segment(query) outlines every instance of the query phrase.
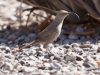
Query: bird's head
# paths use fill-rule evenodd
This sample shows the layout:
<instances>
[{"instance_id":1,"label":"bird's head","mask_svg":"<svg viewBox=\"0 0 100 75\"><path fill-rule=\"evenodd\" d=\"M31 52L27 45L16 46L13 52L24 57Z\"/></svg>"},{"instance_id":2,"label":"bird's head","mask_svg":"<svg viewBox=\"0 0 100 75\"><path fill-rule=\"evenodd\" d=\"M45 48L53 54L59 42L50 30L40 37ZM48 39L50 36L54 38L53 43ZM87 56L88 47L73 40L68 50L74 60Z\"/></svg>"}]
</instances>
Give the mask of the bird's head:
<instances>
[{"instance_id":1,"label":"bird's head","mask_svg":"<svg viewBox=\"0 0 100 75\"><path fill-rule=\"evenodd\" d=\"M61 11L56 11L57 15L57 17L64 18L67 16L68 12L64 10L59 10Z\"/></svg>"},{"instance_id":2,"label":"bird's head","mask_svg":"<svg viewBox=\"0 0 100 75\"><path fill-rule=\"evenodd\" d=\"M55 12L59 15L65 15L65 17L68 13L68 11L62 10L58 11Z\"/></svg>"}]
</instances>

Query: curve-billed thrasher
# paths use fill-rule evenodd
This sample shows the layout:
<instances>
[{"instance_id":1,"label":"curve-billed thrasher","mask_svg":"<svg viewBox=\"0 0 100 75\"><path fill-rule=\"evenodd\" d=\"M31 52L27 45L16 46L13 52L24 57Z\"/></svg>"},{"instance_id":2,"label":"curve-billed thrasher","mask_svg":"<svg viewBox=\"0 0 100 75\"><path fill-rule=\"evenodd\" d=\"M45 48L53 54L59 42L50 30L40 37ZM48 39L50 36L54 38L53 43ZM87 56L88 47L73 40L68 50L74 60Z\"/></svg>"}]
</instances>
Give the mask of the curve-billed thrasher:
<instances>
[{"instance_id":1,"label":"curve-billed thrasher","mask_svg":"<svg viewBox=\"0 0 100 75\"><path fill-rule=\"evenodd\" d=\"M64 10L60 10L62 11L57 11L57 15L52 23L48 26L41 32L39 33L35 39L35 40L30 43L26 45L19 49L21 50L26 47L32 44L44 44L44 45L46 48L48 44L51 43L57 39L57 36L58 38L61 32L61 29L63 24L64 18L67 16L68 12Z\"/></svg>"}]
</instances>

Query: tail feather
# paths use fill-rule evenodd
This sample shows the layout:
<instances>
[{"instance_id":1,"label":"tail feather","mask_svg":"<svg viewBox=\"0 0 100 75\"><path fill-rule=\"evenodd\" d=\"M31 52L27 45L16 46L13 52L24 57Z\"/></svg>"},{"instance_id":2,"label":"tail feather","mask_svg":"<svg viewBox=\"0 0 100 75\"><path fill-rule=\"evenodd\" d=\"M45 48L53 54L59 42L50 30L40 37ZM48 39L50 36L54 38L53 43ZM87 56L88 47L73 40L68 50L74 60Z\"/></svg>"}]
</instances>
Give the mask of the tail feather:
<instances>
[{"instance_id":1,"label":"tail feather","mask_svg":"<svg viewBox=\"0 0 100 75\"><path fill-rule=\"evenodd\" d=\"M23 51L21 50L35 43L35 41L33 41L25 45L20 48L19 47L19 51Z\"/></svg>"}]
</instances>

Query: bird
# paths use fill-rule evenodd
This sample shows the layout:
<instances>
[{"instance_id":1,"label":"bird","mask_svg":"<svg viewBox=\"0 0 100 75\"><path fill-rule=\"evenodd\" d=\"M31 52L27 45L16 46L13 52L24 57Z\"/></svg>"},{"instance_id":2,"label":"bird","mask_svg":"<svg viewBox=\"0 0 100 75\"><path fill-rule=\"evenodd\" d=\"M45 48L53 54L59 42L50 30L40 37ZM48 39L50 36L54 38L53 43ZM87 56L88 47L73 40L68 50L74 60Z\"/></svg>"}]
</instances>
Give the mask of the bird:
<instances>
[{"instance_id":1,"label":"bird","mask_svg":"<svg viewBox=\"0 0 100 75\"><path fill-rule=\"evenodd\" d=\"M59 36L60 35L63 23L64 20L68 13L68 11L62 10L58 11L56 11L57 14L55 18L51 24L46 27L43 31L39 33L35 39L35 40L24 46L19 49L20 50L21 50L28 46L32 44L43 44L44 45L44 49L45 47L47 51L48 50L47 46L49 46L47 45L53 42L53 41L57 41L56 40Z\"/></svg>"}]
</instances>

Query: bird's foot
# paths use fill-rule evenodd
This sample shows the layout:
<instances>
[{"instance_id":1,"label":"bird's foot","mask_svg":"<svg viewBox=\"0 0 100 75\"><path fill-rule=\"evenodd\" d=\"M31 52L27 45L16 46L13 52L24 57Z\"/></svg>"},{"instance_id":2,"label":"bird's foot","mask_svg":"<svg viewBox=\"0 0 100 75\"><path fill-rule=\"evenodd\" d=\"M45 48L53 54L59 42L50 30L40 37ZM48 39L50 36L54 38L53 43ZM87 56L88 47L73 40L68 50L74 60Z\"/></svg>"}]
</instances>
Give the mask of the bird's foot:
<instances>
[{"instance_id":1,"label":"bird's foot","mask_svg":"<svg viewBox=\"0 0 100 75\"><path fill-rule=\"evenodd\" d=\"M47 51L48 55L53 56L54 54L49 50L51 49L46 48L46 53Z\"/></svg>"}]
</instances>

